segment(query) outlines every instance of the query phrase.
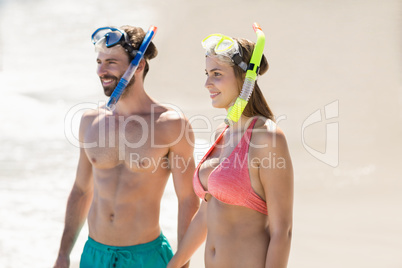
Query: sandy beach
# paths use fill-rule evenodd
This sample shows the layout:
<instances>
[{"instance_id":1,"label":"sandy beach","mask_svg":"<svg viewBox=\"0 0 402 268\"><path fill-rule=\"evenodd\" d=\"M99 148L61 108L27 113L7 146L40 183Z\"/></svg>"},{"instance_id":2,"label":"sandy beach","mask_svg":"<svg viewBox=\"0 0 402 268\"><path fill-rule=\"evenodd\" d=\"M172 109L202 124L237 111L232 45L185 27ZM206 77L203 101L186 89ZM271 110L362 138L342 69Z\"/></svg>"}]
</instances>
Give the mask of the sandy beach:
<instances>
[{"instance_id":1,"label":"sandy beach","mask_svg":"<svg viewBox=\"0 0 402 268\"><path fill-rule=\"evenodd\" d=\"M287 138L293 162L295 175L294 225L289 268L333 268L337 267L402 268L402 228L402 152L402 23L402 2L395 0L315 1L251 1L229 0L217 1L151 0L147 1L41 0L0 0L0 136L0 268L53 267L62 233L66 201L73 183L78 159L78 149L74 143L80 112L107 100L95 72L95 53L89 37L95 29L102 26L136 25L147 29L151 24L159 27L154 42L160 53L150 64L150 71L145 82L146 91L160 102L177 106L192 122L197 140L196 150L198 159L212 140L211 132L221 123L225 111L213 109L205 87L204 54L200 41L209 34L217 33L257 40L251 26L254 21L260 24L267 38L265 50L270 66L269 72L259 78L259 84ZM177 204L171 180L162 201L161 227L176 249ZM85 225L71 256L72 267L76 268L88 233ZM192 259L191 267L204 268L202 246Z\"/></svg>"}]
</instances>

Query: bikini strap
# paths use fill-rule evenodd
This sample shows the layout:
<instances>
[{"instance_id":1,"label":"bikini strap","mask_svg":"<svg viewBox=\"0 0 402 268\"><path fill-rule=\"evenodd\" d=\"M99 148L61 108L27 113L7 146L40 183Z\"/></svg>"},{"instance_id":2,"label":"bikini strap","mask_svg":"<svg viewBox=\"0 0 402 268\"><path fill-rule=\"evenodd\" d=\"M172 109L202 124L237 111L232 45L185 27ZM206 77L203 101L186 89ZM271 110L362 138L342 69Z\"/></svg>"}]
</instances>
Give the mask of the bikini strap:
<instances>
[{"instance_id":1,"label":"bikini strap","mask_svg":"<svg viewBox=\"0 0 402 268\"><path fill-rule=\"evenodd\" d=\"M224 129L215 141L213 145L212 145L208 151L204 156L200 162L200 164L204 162L207 157L208 157L211 152L215 147L218 142L222 139L223 135L228 127L228 125L226 125L225 129Z\"/></svg>"},{"instance_id":2,"label":"bikini strap","mask_svg":"<svg viewBox=\"0 0 402 268\"><path fill-rule=\"evenodd\" d=\"M250 142L251 144L251 139L252 131L256 122L258 119L257 117L253 119L253 120L247 129L243 137L242 138L241 142L243 142L243 139L245 143L246 141L247 147L247 151L248 153Z\"/></svg>"}]
</instances>

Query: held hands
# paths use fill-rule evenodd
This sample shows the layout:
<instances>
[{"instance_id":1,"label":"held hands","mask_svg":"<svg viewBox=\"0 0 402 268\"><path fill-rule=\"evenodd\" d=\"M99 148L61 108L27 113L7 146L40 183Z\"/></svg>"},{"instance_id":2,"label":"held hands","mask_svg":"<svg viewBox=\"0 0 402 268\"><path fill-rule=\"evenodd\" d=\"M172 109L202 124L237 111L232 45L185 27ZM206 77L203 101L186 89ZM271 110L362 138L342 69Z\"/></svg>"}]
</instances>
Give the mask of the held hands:
<instances>
[{"instance_id":1,"label":"held hands","mask_svg":"<svg viewBox=\"0 0 402 268\"><path fill-rule=\"evenodd\" d=\"M170 261L167 266L167 268L179 268L181 267L178 262L177 257L175 254L172 259ZM186 265L185 267L187 267Z\"/></svg>"},{"instance_id":2,"label":"held hands","mask_svg":"<svg viewBox=\"0 0 402 268\"><path fill-rule=\"evenodd\" d=\"M179 266L175 266L172 261L170 261L167 266L166 268L175 268Z\"/></svg>"}]
</instances>

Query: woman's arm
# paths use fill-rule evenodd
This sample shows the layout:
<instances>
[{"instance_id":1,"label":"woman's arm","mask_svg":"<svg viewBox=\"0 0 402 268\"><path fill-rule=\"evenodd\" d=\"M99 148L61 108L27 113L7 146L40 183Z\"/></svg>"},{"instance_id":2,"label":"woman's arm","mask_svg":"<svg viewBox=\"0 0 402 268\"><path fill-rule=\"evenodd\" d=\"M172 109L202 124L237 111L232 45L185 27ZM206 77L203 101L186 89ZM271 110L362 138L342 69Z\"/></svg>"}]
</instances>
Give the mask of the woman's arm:
<instances>
[{"instance_id":1,"label":"woman's arm","mask_svg":"<svg viewBox=\"0 0 402 268\"><path fill-rule=\"evenodd\" d=\"M194 150L193 146L195 142L194 139L194 135L190 124L186 118L178 118L171 116L172 122L169 128L177 131L174 132L170 129L170 133L175 133L173 140L175 141L169 150L169 158L170 168L172 173L175 190L178 200L178 213L177 236L178 248L180 247L183 238L191 222L199 208L199 199L195 193L194 193L192 181L195 168L194 158L193 156ZM189 267L188 263L182 268Z\"/></svg>"},{"instance_id":2,"label":"woman's arm","mask_svg":"<svg viewBox=\"0 0 402 268\"><path fill-rule=\"evenodd\" d=\"M262 144L269 145L262 148L257 149L260 160L259 171L260 180L264 190L267 204L270 237L270 241L266 258L266 268L283 268L287 267L291 244L293 205L293 169L291 160L287 145L286 139L283 133L279 128L274 131L266 130L258 134L258 144ZM263 161L265 156L271 159L270 165L266 165L267 161Z\"/></svg>"},{"instance_id":3,"label":"woman's arm","mask_svg":"<svg viewBox=\"0 0 402 268\"><path fill-rule=\"evenodd\" d=\"M207 202L203 201L197 213L191 223L180 244L176 253L169 263L167 268L176 268L180 267L189 261L191 257L203 242L205 241L207 233Z\"/></svg>"}]
</instances>

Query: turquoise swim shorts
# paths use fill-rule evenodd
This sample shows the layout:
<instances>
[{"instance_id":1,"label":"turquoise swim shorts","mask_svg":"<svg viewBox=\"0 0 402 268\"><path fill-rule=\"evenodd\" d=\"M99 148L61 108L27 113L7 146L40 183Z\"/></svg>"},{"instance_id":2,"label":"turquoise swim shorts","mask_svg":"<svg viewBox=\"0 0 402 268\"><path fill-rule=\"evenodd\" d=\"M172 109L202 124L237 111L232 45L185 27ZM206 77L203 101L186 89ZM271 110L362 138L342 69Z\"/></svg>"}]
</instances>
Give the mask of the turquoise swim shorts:
<instances>
[{"instance_id":1,"label":"turquoise swim shorts","mask_svg":"<svg viewBox=\"0 0 402 268\"><path fill-rule=\"evenodd\" d=\"M84 247L82 255L81 254L80 268L103 268L101 267L110 268L114 268L112 267L121 268L131 267L140 268L166 268L167 264L173 256L173 252L169 243L165 236L161 233L159 237L152 241L147 243L131 246L119 247L102 244L95 241L89 237Z\"/></svg>"}]
</instances>

